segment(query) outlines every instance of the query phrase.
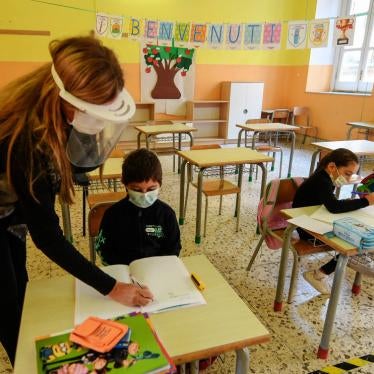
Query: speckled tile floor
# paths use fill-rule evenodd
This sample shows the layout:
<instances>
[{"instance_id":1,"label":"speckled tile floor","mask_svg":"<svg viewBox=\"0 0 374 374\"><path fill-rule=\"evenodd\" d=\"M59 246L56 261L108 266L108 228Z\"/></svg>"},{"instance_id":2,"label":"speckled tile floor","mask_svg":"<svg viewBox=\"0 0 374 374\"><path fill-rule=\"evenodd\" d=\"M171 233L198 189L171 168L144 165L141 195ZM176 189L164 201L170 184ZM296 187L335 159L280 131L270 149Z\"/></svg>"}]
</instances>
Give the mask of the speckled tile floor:
<instances>
[{"instance_id":1,"label":"speckled tile floor","mask_svg":"<svg viewBox=\"0 0 374 374\"><path fill-rule=\"evenodd\" d=\"M231 285L269 330L272 336L270 343L252 347L249 373L307 373L345 360L349 358L374 353L374 322L373 302L374 280L365 277L363 281L363 289L359 297L353 297L350 290L354 274L349 268L347 270L332 336L330 356L327 361L316 359L316 350L319 343L328 302L328 298L318 294L301 276L302 272L315 267L328 260L329 254L316 255L302 258L295 296L292 304L286 304L282 313L275 313L272 308L274 298L280 255L280 251L271 251L264 245L251 271L247 272L246 267L259 237L255 232L257 206L259 197L260 180L248 183L244 177L242 196L239 233L235 233L235 220L233 216L234 197L224 197L222 215L218 216L218 198L210 198L209 203L207 235L199 246L194 242L196 194L193 188L191 192L185 225L181 226L182 244L182 256L204 253L219 270ZM28 257L29 278L36 279L62 276L65 272L49 261L29 240ZM179 204L179 175L172 172L171 156L160 156L164 172L164 182L162 187L161 198L172 206L178 214ZM74 239L77 248L87 254L88 250L88 238L82 238L81 193L77 191L76 202L71 209ZM308 176L311 157L311 148L296 149L292 172L293 176ZM234 373L234 354L225 354L205 372L209 373ZM2 348L0 346L0 374L10 373L11 369ZM356 373L374 373L374 364L352 371ZM366 175L373 169L372 164L364 164L362 175ZM286 148L283 177L286 173L289 153ZM268 180L278 177L277 171L268 173Z\"/></svg>"}]
</instances>

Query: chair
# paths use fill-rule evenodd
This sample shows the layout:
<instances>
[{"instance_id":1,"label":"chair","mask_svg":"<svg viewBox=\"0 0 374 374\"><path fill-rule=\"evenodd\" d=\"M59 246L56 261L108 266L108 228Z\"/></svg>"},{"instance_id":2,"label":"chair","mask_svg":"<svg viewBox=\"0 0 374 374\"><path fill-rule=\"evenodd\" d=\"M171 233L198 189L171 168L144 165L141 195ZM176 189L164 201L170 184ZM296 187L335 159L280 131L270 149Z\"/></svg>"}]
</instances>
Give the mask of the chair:
<instances>
[{"instance_id":1,"label":"chair","mask_svg":"<svg viewBox=\"0 0 374 374\"><path fill-rule=\"evenodd\" d=\"M291 114L291 124L295 126L298 126L303 134L304 134L302 144L305 144L306 138L308 131L314 131L314 141L316 141L318 132L318 128L314 126L311 125L310 115L310 111L308 107L295 106ZM303 118L305 122L305 124L301 124L299 120L299 118ZM297 121L299 123L296 123L296 119Z\"/></svg>"},{"instance_id":2,"label":"chair","mask_svg":"<svg viewBox=\"0 0 374 374\"><path fill-rule=\"evenodd\" d=\"M287 124L289 120L290 115L290 111L287 109L275 109L272 114L270 120L271 118L271 122L278 122Z\"/></svg>"},{"instance_id":3,"label":"chair","mask_svg":"<svg viewBox=\"0 0 374 374\"><path fill-rule=\"evenodd\" d=\"M173 156L173 172L175 172L175 155L176 145L175 134L171 133L167 133L163 134L156 135L151 137L150 147L158 154L171 155ZM147 125L172 125L175 123L171 120L159 120L155 121L147 121ZM166 146L156 147L164 143L165 144L170 142L172 140L172 146L164 147Z\"/></svg>"},{"instance_id":4,"label":"chair","mask_svg":"<svg viewBox=\"0 0 374 374\"><path fill-rule=\"evenodd\" d=\"M283 158L283 149L275 144L271 144L271 137L269 137L268 142L269 143L265 143L255 144L255 150L261 152L271 152L273 153L273 157L275 160L275 155L276 153L280 153L279 177L280 179L281 177ZM246 124L265 123L271 123L270 119L264 118L260 118L262 119L251 119L246 121ZM245 132L245 146L247 142L247 132ZM274 162L273 160L271 169L273 172L274 168Z\"/></svg>"},{"instance_id":5,"label":"chair","mask_svg":"<svg viewBox=\"0 0 374 374\"><path fill-rule=\"evenodd\" d=\"M259 204L257 216L258 226L261 236L247 267L248 272L252 266L264 240L271 249L280 249L282 245L282 237L288 223L279 211L283 209L291 208L293 199L298 186L303 180L303 178L293 178L289 179L276 179L268 183L266 188L265 195L261 200ZM296 282L296 276L298 272L300 257L326 251L326 247L317 247L307 241L302 240L295 236L291 240L291 248L293 255L293 264L288 299L288 303L291 303L294 294Z\"/></svg>"},{"instance_id":6,"label":"chair","mask_svg":"<svg viewBox=\"0 0 374 374\"><path fill-rule=\"evenodd\" d=\"M224 167L219 167L220 179L203 180L202 192L205 197L205 207L204 230L204 238L206 235L207 213L208 209L208 196L220 196L219 211L219 215L221 214L222 206L223 195L236 194L239 202L238 205L238 210L235 214L237 218L236 230L237 232L239 227L240 205L240 194L241 190L237 185L231 182L224 179ZM188 173L187 181L186 194L184 208L184 216L186 216L186 212L188 199L189 187L190 184L197 188L197 183L193 182L193 178L192 165L188 165L187 173ZM210 144L206 145L195 145L191 147L191 150L214 149L218 149L222 147L218 144Z\"/></svg>"},{"instance_id":7,"label":"chair","mask_svg":"<svg viewBox=\"0 0 374 374\"><path fill-rule=\"evenodd\" d=\"M90 253L90 261L94 264L96 259L95 246L95 239L99 232L101 221L104 214L107 209L115 203L126 196L126 192L111 192L107 193L94 194L88 195L87 199L90 210L88 216L89 247Z\"/></svg>"}]
</instances>

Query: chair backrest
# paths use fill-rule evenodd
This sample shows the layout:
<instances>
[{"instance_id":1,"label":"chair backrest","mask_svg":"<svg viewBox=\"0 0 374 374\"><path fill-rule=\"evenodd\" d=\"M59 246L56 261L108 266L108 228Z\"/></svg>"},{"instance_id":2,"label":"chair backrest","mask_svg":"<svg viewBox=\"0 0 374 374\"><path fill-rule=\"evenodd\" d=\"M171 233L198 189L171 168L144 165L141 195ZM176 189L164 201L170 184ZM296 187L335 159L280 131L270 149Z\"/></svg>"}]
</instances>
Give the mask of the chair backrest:
<instances>
[{"instance_id":1,"label":"chair backrest","mask_svg":"<svg viewBox=\"0 0 374 374\"><path fill-rule=\"evenodd\" d=\"M289 119L290 113L290 111L285 109L277 109L275 110L274 110L272 115L271 118L271 122L282 122L287 123Z\"/></svg>"},{"instance_id":2,"label":"chair backrest","mask_svg":"<svg viewBox=\"0 0 374 374\"><path fill-rule=\"evenodd\" d=\"M297 189L305 179L301 177L297 177L289 179L275 179L269 182L266 188L265 195L260 201L257 214L257 219L260 231L265 235L265 240L269 248L274 249L279 249L283 243L277 237L272 234L273 229L274 230L284 229L288 224L286 220L280 212L283 209L291 208L294 197Z\"/></svg>"},{"instance_id":3,"label":"chair backrest","mask_svg":"<svg viewBox=\"0 0 374 374\"><path fill-rule=\"evenodd\" d=\"M264 123L271 123L271 120L268 118L260 118L256 119L248 119L246 122L246 124Z\"/></svg>"},{"instance_id":4,"label":"chair backrest","mask_svg":"<svg viewBox=\"0 0 374 374\"><path fill-rule=\"evenodd\" d=\"M124 150L115 148L115 149L112 150L109 156L111 158L124 158L125 154L125 151Z\"/></svg>"},{"instance_id":5,"label":"chair backrest","mask_svg":"<svg viewBox=\"0 0 374 374\"><path fill-rule=\"evenodd\" d=\"M306 126L310 126L310 109L307 107L299 106L295 106L293 109L292 114L292 118L291 122L293 125L297 124L298 123L301 124L300 119L302 120L302 123L308 125ZM296 121L297 118L297 123L296 122ZM298 120L297 117L299 118Z\"/></svg>"},{"instance_id":6,"label":"chair backrest","mask_svg":"<svg viewBox=\"0 0 374 374\"><path fill-rule=\"evenodd\" d=\"M88 226L89 236L93 238L97 236L99 232L101 222L105 211L115 203L115 201L108 201L106 202L102 202L95 205L92 208L89 212L88 217Z\"/></svg>"},{"instance_id":7,"label":"chair backrest","mask_svg":"<svg viewBox=\"0 0 374 374\"><path fill-rule=\"evenodd\" d=\"M191 150L196 150L213 149L217 149L222 147L218 144L202 144L200 145L195 145L191 146Z\"/></svg>"}]
</instances>

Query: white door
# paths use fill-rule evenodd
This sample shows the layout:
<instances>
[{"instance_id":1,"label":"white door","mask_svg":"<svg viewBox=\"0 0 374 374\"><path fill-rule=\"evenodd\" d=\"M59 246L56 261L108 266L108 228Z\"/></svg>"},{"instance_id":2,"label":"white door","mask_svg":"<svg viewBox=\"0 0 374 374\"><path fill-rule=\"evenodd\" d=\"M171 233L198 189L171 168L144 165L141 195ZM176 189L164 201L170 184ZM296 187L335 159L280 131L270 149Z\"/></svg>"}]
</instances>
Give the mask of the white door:
<instances>
[{"instance_id":1,"label":"white door","mask_svg":"<svg viewBox=\"0 0 374 374\"><path fill-rule=\"evenodd\" d=\"M228 124L228 139L237 139L239 129L235 126L238 124L244 124L249 119L261 118L264 83L261 82L232 83L231 85L230 106Z\"/></svg>"}]
</instances>

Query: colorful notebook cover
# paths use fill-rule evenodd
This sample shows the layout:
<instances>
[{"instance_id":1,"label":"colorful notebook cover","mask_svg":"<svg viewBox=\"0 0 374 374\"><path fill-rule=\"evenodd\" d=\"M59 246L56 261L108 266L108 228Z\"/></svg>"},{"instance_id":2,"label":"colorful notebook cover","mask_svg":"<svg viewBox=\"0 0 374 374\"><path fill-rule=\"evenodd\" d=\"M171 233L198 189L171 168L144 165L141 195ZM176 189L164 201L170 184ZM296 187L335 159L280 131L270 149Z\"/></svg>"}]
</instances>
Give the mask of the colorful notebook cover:
<instances>
[{"instance_id":1,"label":"colorful notebook cover","mask_svg":"<svg viewBox=\"0 0 374 374\"><path fill-rule=\"evenodd\" d=\"M69 338L70 332L38 339L36 341L36 349L38 374L63 374L67 373L71 374L108 373L115 374L117 373L126 374L165 373L174 373L176 368L159 340L147 315L141 313L137 314L118 317L115 321L129 325L129 331L119 343L110 351L106 353L99 353L81 346L70 341Z\"/></svg>"}]
</instances>

